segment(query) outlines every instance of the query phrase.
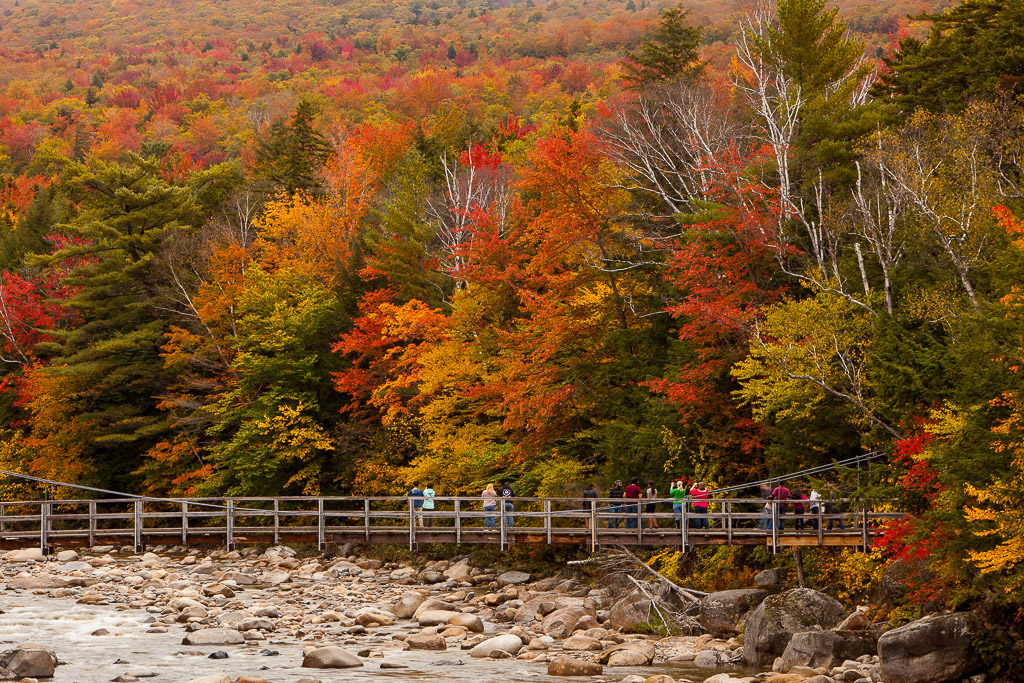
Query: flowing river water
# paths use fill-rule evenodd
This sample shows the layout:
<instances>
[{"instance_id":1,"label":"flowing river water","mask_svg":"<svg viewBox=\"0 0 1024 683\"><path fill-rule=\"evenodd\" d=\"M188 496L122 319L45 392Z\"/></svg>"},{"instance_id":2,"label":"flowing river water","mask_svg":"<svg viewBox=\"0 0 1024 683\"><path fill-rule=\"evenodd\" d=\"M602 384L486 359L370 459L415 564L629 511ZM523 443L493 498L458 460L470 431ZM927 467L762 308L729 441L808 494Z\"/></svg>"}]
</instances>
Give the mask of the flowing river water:
<instances>
[{"instance_id":1,"label":"flowing river water","mask_svg":"<svg viewBox=\"0 0 1024 683\"><path fill-rule=\"evenodd\" d=\"M54 647L61 662L52 680L56 683L101 683L127 673L146 681L181 683L203 676L225 672L233 677L245 674L264 678L273 683L294 683L304 678L327 682L370 681L440 681L486 683L575 680L546 675L546 664L513 660L475 660L459 649L445 652L413 651L385 651L385 657L366 658L361 669L327 670L301 668L303 644L272 639L232 646L182 646L182 629L172 628L165 633L146 633L153 616L143 610L121 609L112 605L82 605L71 599L52 598L29 591L0 590L0 651L27 642ZM648 677L661 672L682 681L701 681L717 671L701 671L681 664L665 663L643 668L622 667L606 668L602 680L619 681L629 673ZM379 647L391 640L389 630L383 628L352 643L340 643L352 650ZM404 665L405 669L380 669L381 662ZM228 659L210 659L208 655L217 651L227 652ZM104 628L109 635L91 635Z\"/></svg>"}]
</instances>

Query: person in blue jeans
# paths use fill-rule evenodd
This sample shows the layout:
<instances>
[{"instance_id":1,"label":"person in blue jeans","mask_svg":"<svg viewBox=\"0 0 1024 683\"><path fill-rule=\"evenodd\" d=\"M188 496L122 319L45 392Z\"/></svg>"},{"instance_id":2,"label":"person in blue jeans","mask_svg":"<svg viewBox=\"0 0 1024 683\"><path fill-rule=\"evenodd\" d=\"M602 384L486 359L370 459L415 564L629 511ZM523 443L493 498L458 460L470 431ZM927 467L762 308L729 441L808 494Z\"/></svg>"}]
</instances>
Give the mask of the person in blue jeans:
<instances>
[{"instance_id":1,"label":"person in blue jeans","mask_svg":"<svg viewBox=\"0 0 1024 683\"><path fill-rule=\"evenodd\" d=\"M495 524L495 518L494 514L496 510L498 495L494 488L493 484L488 483L482 494L485 528L494 528Z\"/></svg>"},{"instance_id":2,"label":"person in blue jeans","mask_svg":"<svg viewBox=\"0 0 1024 683\"><path fill-rule=\"evenodd\" d=\"M499 493L503 500L503 508L505 512L506 527L514 527L514 519L512 513L515 508L511 499L514 498L514 492L509 481L505 480L502 483Z\"/></svg>"},{"instance_id":3,"label":"person in blue jeans","mask_svg":"<svg viewBox=\"0 0 1024 683\"><path fill-rule=\"evenodd\" d=\"M696 529L709 529L707 516L708 508L709 488L702 482L698 482L690 489L689 494L693 501L694 520Z\"/></svg>"},{"instance_id":4,"label":"person in blue jeans","mask_svg":"<svg viewBox=\"0 0 1024 683\"><path fill-rule=\"evenodd\" d=\"M419 486L419 482L415 481L408 493L408 497L413 499L413 509L417 527L423 525L423 519L421 511L423 504L423 493Z\"/></svg>"},{"instance_id":5,"label":"person in blue jeans","mask_svg":"<svg viewBox=\"0 0 1024 683\"><path fill-rule=\"evenodd\" d=\"M622 503L613 501L610 506L612 516L609 522L609 528L619 528L622 521L621 517L614 516L622 511ZM623 486L621 480L617 480L609 491L608 497L620 501L624 496Z\"/></svg>"}]
</instances>

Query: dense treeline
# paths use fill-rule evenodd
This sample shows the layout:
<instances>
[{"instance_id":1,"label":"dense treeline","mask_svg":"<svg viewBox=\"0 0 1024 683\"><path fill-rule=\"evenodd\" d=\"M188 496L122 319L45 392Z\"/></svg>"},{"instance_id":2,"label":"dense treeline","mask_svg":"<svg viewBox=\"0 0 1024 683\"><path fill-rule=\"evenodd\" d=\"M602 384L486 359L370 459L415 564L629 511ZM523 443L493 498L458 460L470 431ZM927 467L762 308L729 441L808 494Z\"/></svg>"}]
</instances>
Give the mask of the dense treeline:
<instances>
[{"instance_id":1,"label":"dense treeline","mask_svg":"<svg viewBox=\"0 0 1024 683\"><path fill-rule=\"evenodd\" d=\"M822 0L782 0L775 9L732 14L728 31L692 12L639 5L416 3L386 19L373 4L330 5L301 18L297 6L275 5L289 32L271 31L264 15L207 18L221 6L193 10L221 32L207 40L120 48L99 59L89 39L120 28L69 25L29 3L5 10L1 31L24 40L55 24L54 44L18 48L0 111L3 175L0 244L0 467L68 481L161 494L399 493L414 479L431 480L440 494L473 493L488 481L512 477L521 496L577 494L587 479L692 475L719 485L747 481L878 449L893 455L852 493L900 499L913 515L889 529L877 562L902 561L918 586L907 608L990 599L1003 608L1020 581L1024 406L1018 378L1024 347L1020 284L1024 268L1024 62L1020 61L1021 3L1008 0L968 0L944 13L918 16L931 30L896 34L880 60ZM2 491L11 499L33 491L12 479ZM553 51L527 45L556 35Z\"/></svg>"}]
</instances>

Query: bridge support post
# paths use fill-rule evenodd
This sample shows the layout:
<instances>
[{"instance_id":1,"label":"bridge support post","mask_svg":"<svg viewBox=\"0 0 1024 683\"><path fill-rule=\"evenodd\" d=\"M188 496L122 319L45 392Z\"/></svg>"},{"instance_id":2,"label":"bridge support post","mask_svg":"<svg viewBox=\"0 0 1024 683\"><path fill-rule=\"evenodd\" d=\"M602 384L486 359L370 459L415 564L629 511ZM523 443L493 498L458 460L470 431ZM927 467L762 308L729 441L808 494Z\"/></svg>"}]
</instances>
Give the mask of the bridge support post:
<instances>
[{"instance_id":1,"label":"bridge support post","mask_svg":"<svg viewBox=\"0 0 1024 683\"><path fill-rule=\"evenodd\" d=\"M230 551L234 549L234 501L229 498L226 502L226 516L225 539L225 546L227 551Z\"/></svg>"},{"instance_id":2,"label":"bridge support post","mask_svg":"<svg viewBox=\"0 0 1024 683\"><path fill-rule=\"evenodd\" d=\"M870 538L868 522L868 515L866 503L862 503L862 532L863 552L867 553L869 550L870 542Z\"/></svg>"},{"instance_id":3,"label":"bridge support post","mask_svg":"<svg viewBox=\"0 0 1024 683\"><path fill-rule=\"evenodd\" d=\"M824 503L820 501L817 514L817 529L818 545L821 546L823 545L824 530L823 525L823 515Z\"/></svg>"},{"instance_id":4,"label":"bridge support post","mask_svg":"<svg viewBox=\"0 0 1024 683\"><path fill-rule=\"evenodd\" d=\"M368 544L370 540L370 501L368 498L364 500L364 525L365 539Z\"/></svg>"},{"instance_id":5,"label":"bridge support post","mask_svg":"<svg viewBox=\"0 0 1024 683\"><path fill-rule=\"evenodd\" d=\"M137 498L134 502L133 527L134 547L134 552L139 553L143 552L143 539L142 528L143 522L142 511L143 501Z\"/></svg>"},{"instance_id":6,"label":"bridge support post","mask_svg":"<svg viewBox=\"0 0 1024 683\"><path fill-rule=\"evenodd\" d=\"M0 503L0 537L1 539L6 532L6 523L4 517L6 509L6 506Z\"/></svg>"},{"instance_id":7,"label":"bridge support post","mask_svg":"<svg viewBox=\"0 0 1024 683\"><path fill-rule=\"evenodd\" d=\"M95 544L96 520L96 509L97 509L95 501L89 501L88 506L88 544L91 549Z\"/></svg>"},{"instance_id":8,"label":"bridge support post","mask_svg":"<svg viewBox=\"0 0 1024 683\"><path fill-rule=\"evenodd\" d=\"M182 518L181 523L181 535L182 545L187 547L188 541L188 534L189 520L188 516L189 510L189 504L186 502L181 502L181 509Z\"/></svg>"},{"instance_id":9,"label":"bridge support post","mask_svg":"<svg viewBox=\"0 0 1024 683\"><path fill-rule=\"evenodd\" d=\"M318 498L318 549L321 553L326 550L326 530L325 507L325 503L323 498Z\"/></svg>"}]
</instances>

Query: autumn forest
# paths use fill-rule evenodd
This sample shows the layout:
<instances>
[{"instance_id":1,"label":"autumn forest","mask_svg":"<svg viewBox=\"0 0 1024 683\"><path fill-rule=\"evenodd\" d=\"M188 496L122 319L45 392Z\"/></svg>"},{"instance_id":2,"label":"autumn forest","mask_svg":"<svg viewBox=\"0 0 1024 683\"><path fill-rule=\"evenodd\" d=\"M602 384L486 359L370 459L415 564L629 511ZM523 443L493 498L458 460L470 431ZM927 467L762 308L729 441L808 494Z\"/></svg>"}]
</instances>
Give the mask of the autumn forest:
<instances>
[{"instance_id":1,"label":"autumn forest","mask_svg":"<svg viewBox=\"0 0 1024 683\"><path fill-rule=\"evenodd\" d=\"M922 602L975 600L982 590L1013 604L1024 558L1024 80L1024 4L1017 0L877 0L659 3L648 0L345 0L211 3L180 0L1 0L0 31L0 469L86 485L158 495L398 494L414 480L431 480L439 495L478 493L484 484L509 477L520 495L577 495L586 482L694 476L723 487L877 451L889 454L870 470L821 482L837 494L894 500L911 515L892 527L879 554L921 561ZM0 488L6 500L39 495L39 486L9 477Z\"/></svg>"}]
</instances>

